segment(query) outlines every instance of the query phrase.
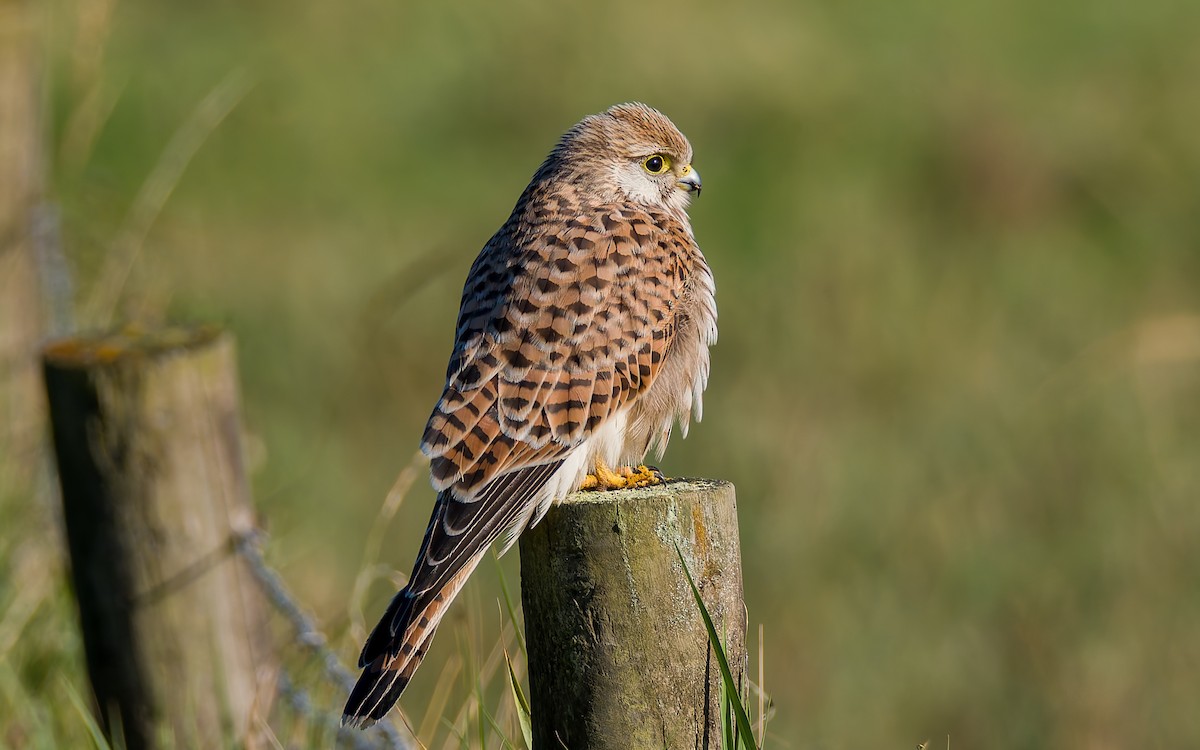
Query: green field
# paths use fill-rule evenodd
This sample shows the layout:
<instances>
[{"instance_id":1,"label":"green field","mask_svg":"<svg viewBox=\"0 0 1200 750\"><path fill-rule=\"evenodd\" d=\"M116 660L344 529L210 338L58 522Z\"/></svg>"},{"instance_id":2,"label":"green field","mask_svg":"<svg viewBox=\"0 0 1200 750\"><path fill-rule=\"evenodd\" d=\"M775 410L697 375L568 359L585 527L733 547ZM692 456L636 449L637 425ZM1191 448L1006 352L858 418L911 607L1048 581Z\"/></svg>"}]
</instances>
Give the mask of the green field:
<instances>
[{"instance_id":1,"label":"green field","mask_svg":"<svg viewBox=\"0 0 1200 750\"><path fill-rule=\"evenodd\" d=\"M351 595L366 540L394 477L411 459L442 380L465 270L559 135L582 116L628 99L658 106L690 137L706 190L691 210L695 232L716 274L721 332L701 423L661 463L667 474L731 479L738 489L750 632L764 625L766 686L776 706L766 747L791 748L952 748L1176 748L1200 746L1200 20L1200 3L1089 1L616 2L611 4L326 2L156 3L145 0L53 0L41 6L47 29L50 193L59 210L81 327L99 324L89 301L118 293L122 318L219 321L237 333L256 500L271 532L270 556L351 662L366 620L373 622L392 590L380 579L357 610ZM0 702L26 708L0 711L0 746L72 746L87 735L65 692L87 690L71 601L52 549L5 534L0 542L0 613L32 598L27 619L0 618ZM497 567L485 563L461 598L402 704L419 721L449 661L462 667L443 711L451 720L476 687L472 675L499 637ZM405 574L421 539L433 494L422 481L386 530L381 562ZM16 497L0 505L0 526L54 539L53 512ZM138 213L138 197L157 173L171 189L160 210ZM135 260L127 282L114 289L109 262L125 251ZM499 677L486 687L493 706L507 696ZM502 562L510 586L518 580L515 554ZM190 160L168 144L195 142ZM433 721L432 748L448 733Z\"/></svg>"}]
</instances>

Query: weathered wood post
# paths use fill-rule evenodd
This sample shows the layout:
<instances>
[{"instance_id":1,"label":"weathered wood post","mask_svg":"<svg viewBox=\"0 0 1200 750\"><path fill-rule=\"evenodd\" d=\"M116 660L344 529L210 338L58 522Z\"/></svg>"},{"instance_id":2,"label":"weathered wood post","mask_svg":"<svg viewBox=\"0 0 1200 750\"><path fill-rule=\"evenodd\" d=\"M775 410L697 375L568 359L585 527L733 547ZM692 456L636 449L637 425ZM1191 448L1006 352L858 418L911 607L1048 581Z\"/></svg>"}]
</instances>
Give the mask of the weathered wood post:
<instances>
[{"instance_id":1,"label":"weathered wood post","mask_svg":"<svg viewBox=\"0 0 1200 750\"><path fill-rule=\"evenodd\" d=\"M578 493L551 510L543 521L521 538L522 598L528 647L534 750L666 749L720 748L719 673L700 614L679 562L678 545L718 629L724 630L731 667L738 678L745 665L745 622L735 494L731 483L702 480L676 480L652 488L602 493Z\"/></svg>"},{"instance_id":2,"label":"weathered wood post","mask_svg":"<svg viewBox=\"0 0 1200 750\"><path fill-rule=\"evenodd\" d=\"M127 748L256 746L251 719L269 710L274 665L261 598L241 559L233 554L233 536L251 529L253 518L242 456L233 338L211 327L64 340L45 348L44 369L74 583L92 686L106 732L121 731Z\"/></svg>"}]
</instances>

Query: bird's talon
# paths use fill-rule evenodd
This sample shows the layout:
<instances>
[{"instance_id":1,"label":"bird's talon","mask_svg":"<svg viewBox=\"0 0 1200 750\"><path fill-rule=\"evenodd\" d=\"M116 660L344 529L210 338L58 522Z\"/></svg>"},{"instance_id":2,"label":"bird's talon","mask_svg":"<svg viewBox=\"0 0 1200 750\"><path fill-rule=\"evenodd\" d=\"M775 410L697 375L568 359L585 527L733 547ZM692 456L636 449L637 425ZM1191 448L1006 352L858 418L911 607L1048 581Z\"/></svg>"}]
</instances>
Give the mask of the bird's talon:
<instances>
[{"instance_id":1,"label":"bird's talon","mask_svg":"<svg viewBox=\"0 0 1200 750\"><path fill-rule=\"evenodd\" d=\"M580 486L580 490L589 490L602 491L652 486L665 482L666 478L658 468L641 465L635 467L619 467L614 470L598 459L593 473L586 475Z\"/></svg>"},{"instance_id":2,"label":"bird's talon","mask_svg":"<svg viewBox=\"0 0 1200 750\"><path fill-rule=\"evenodd\" d=\"M660 470L655 467L651 467L644 465L640 465L634 469L628 469L629 473L627 477L627 486L640 488L659 484L665 481L665 477Z\"/></svg>"},{"instance_id":3,"label":"bird's talon","mask_svg":"<svg viewBox=\"0 0 1200 750\"><path fill-rule=\"evenodd\" d=\"M593 473L586 475L580 486L581 490L605 491L632 488L640 488L655 485L666 481L666 477L657 468L640 465L636 467L619 467L614 470L609 468L604 462L597 460Z\"/></svg>"},{"instance_id":4,"label":"bird's talon","mask_svg":"<svg viewBox=\"0 0 1200 750\"><path fill-rule=\"evenodd\" d=\"M623 480L623 488L640 488L650 486L664 482L666 478L658 468L640 465L636 467L620 467L616 472Z\"/></svg>"}]
</instances>

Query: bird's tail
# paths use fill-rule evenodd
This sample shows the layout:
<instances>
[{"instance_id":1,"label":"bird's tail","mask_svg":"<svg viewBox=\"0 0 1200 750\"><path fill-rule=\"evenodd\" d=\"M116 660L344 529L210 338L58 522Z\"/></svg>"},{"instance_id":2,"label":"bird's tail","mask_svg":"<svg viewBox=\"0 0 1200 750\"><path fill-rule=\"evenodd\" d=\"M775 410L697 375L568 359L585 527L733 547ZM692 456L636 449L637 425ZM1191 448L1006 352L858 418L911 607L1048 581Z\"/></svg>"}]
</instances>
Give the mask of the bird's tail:
<instances>
[{"instance_id":1,"label":"bird's tail","mask_svg":"<svg viewBox=\"0 0 1200 750\"><path fill-rule=\"evenodd\" d=\"M406 587L395 596L384 616L371 633L360 656L359 666L364 669L350 695L343 712L342 725L365 729L383 717L397 701L422 661L442 616L482 557L481 553L474 556L437 592L430 595L415 595Z\"/></svg>"},{"instance_id":2,"label":"bird's tail","mask_svg":"<svg viewBox=\"0 0 1200 750\"><path fill-rule=\"evenodd\" d=\"M492 543L508 531L512 537L531 522L542 503L545 487L563 461L559 460L519 468L499 477L465 498L458 497L455 490L443 490L438 498L407 587L396 595L366 643L358 661L364 670L347 701L342 720L343 724L363 728L379 720L395 704L422 660L440 620Z\"/></svg>"}]
</instances>

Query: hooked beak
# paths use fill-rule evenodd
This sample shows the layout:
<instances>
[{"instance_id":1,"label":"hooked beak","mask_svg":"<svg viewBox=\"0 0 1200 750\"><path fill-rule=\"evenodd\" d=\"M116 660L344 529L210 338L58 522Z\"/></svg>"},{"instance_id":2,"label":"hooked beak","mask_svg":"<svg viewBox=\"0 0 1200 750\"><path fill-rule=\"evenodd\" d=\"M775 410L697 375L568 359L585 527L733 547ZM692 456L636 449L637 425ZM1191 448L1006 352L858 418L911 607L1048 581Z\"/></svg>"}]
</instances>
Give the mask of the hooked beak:
<instances>
[{"instance_id":1,"label":"hooked beak","mask_svg":"<svg viewBox=\"0 0 1200 750\"><path fill-rule=\"evenodd\" d=\"M698 196L701 192L702 185L699 173L688 165L685 169L684 174L677 183L680 188L685 190L689 193L693 193Z\"/></svg>"}]
</instances>

